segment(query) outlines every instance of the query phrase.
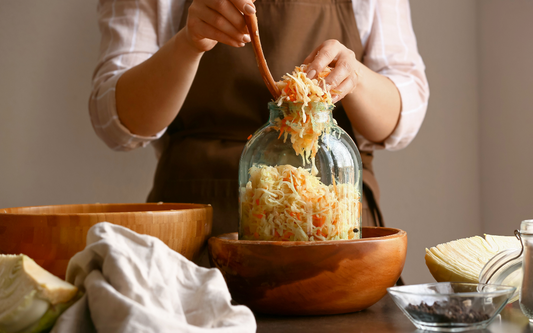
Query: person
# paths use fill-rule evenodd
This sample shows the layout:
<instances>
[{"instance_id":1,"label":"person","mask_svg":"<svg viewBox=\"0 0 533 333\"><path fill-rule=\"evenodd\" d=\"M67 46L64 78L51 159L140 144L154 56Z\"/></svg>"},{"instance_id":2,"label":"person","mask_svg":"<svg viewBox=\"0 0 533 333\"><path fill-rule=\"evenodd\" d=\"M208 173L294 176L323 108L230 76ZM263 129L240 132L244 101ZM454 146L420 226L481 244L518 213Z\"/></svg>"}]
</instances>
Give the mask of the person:
<instances>
[{"instance_id":1,"label":"person","mask_svg":"<svg viewBox=\"0 0 533 333\"><path fill-rule=\"evenodd\" d=\"M336 106L333 115L340 125L352 136L362 154L364 169L363 225L383 225L378 203L380 191L372 171L372 152L376 149L398 150L409 144L417 134L426 113L429 91L423 61L417 49L416 39L412 27L408 0L195 0L100 0L98 7L99 23L102 38L98 64L95 70L89 106L92 123L97 134L111 149L127 151L153 143L159 159L152 189L147 201L210 203L213 207L213 235L237 231L238 219L238 166L240 155L248 137L269 120L267 104L272 98L258 71L243 15L257 14L263 50L273 76L277 80L301 63L308 63L307 75L312 78L326 66L334 67L326 80L327 86L341 92L333 96Z\"/></svg>"}]
</instances>

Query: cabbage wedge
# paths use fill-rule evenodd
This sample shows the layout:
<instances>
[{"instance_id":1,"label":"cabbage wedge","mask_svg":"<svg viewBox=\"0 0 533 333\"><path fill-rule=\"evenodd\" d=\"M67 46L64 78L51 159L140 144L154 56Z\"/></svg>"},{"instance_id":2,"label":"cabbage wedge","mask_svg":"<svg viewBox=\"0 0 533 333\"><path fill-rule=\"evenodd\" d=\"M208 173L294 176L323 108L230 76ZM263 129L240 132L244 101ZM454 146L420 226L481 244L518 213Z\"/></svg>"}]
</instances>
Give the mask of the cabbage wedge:
<instances>
[{"instance_id":1,"label":"cabbage wedge","mask_svg":"<svg viewBox=\"0 0 533 333\"><path fill-rule=\"evenodd\" d=\"M505 236L485 235L485 238L478 236L460 239L453 241L441 244L426 250L425 260L428 268L435 280L439 282L467 282L478 283L480 273L485 264L495 255L500 251L511 248L521 248L520 240L513 236Z\"/></svg>"},{"instance_id":2,"label":"cabbage wedge","mask_svg":"<svg viewBox=\"0 0 533 333\"><path fill-rule=\"evenodd\" d=\"M51 328L60 314L76 301L80 295L76 287L58 278L42 268L30 258L24 255L0 255L0 333L13 333L40 332Z\"/></svg>"}]
</instances>

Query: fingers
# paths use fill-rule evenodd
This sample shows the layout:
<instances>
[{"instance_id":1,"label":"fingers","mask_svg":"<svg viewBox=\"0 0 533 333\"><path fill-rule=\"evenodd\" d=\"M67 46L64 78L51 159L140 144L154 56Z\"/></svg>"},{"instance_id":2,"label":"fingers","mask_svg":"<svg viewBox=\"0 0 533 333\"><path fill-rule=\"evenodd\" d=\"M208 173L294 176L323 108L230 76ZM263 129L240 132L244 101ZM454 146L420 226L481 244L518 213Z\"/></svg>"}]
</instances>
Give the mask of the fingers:
<instances>
[{"instance_id":1,"label":"fingers","mask_svg":"<svg viewBox=\"0 0 533 333\"><path fill-rule=\"evenodd\" d=\"M338 101L354 90L359 81L357 69L360 64L356 58L355 53L336 40L327 40L316 49L303 61L308 64L307 71L307 77L311 79L316 78L318 73L322 72L326 66L330 66L334 68L325 79L326 86L331 90L334 102Z\"/></svg>"},{"instance_id":2,"label":"fingers","mask_svg":"<svg viewBox=\"0 0 533 333\"><path fill-rule=\"evenodd\" d=\"M318 54L318 52L323 46L324 45L320 45L311 52L304 61L303 63L306 64L308 64L312 62L317 54Z\"/></svg>"},{"instance_id":3,"label":"fingers","mask_svg":"<svg viewBox=\"0 0 533 333\"><path fill-rule=\"evenodd\" d=\"M254 4L252 3L256 0L253 1L249 0L228 0L233 4L236 9L244 14L251 15L255 14L256 10Z\"/></svg>"},{"instance_id":4,"label":"fingers","mask_svg":"<svg viewBox=\"0 0 533 333\"><path fill-rule=\"evenodd\" d=\"M247 35L246 32L245 27L237 27L238 23L235 22L236 18L234 17L230 19L228 18L235 14L242 20L242 15L234 9L230 2L232 9L227 10L228 16L223 16L217 11L210 8L202 8L198 6L191 6L189 13L189 18L193 24L197 20L211 27L213 29L208 29L203 25L200 24L195 27L191 27L196 34L201 35L205 38L215 39L216 40L232 46L239 45L244 42ZM220 39L218 39L214 36L219 36L221 32L224 36ZM195 29L196 28L203 28L202 31ZM213 34L215 30L220 31L214 34ZM207 31L213 32L209 35Z\"/></svg>"},{"instance_id":5,"label":"fingers","mask_svg":"<svg viewBox=\"0 0 533 333\"><path fill-rule=\"evenodd\" d=\"M251 41L243 15L243 13L251 14L255 13L255 7L252 0L195 0L189 8L187 24L188 32L191 36L191 39L196 40L198 44L203 44L202 40L208 39L214 42L221 42L230 46L241 47L246 43Z\"/></svg>"},{"instance_id":6,"label":"fingers","mask_svg":"<svg viewBox=\"0 0 533 333\"><path fill-rule=\"evenodd\" d=\"M217 41L225 44L231 46L238 47L242 47L246 44L242 41L243 40L239 41L232 37L217 29L201 20L197 19L190 19L188 23L193 38L197 40L207 39Z\"/></svg>"},{"instance_id":7,"label":"fingers","mask_svg":"<svg viewBox=\"0 0 533 333\"><path fill-rule=\"evenodd\" d=\"M335 89L342 83L345 79L353 74L355 70L355 61L356 63L354 52L346 48L336 56L337 60L333 63L334 67L330 74L325 79L327 85L328 85ZM347 92L351 92L351 90Z\"/></svg>"},{"instance_id":8,"label":"fingers","mask_svg":"<svg viewBox=\"0 0 533 333\"><path fill-rule=\"evenodd\" d=\"M343 81L338 85L334 88L333 88L331 92L332 94L332 99L333 103L335 103L340 100L344 98L348 93L352 92L357 85L358 81L359 78L357 73L352 74L354 75L350 75Z\"/></svg>"},{"instance_id":9,"label":"fingers","mask_svg":"<svg viewBox=\"0 0 533 333\"><path fill-rule=\"evenodd\" d=\"M313 77L308 75L309 78L313 79L317 73L322 72L326 66L335 64L337 57L342 48L345 48L341 43L336 40L328 40L323 43L308 56L304 61L304 63L310 63L307 69L307 73L310 74L314 73Z\"/></svg>"},{"instance_id":10,"label":"fingers","mask_svg":"<svg viewBox=\"0 0 533 333\"><path fill-rule=\"evenodd\" d=\"M238 0L244 3L236 3L236 4L229 0L205 0L206 6L213 11L219 14L223 18L229 22L239 31L243 33L247 33L246 25L242 14L244 10L245 4L250 5L251 2L248 0L244 1L242 0ZM205 21L213 26L219 30L221 28L217 25L222 22L216 21ZM236 2L237 0L232 0ZM254 11L255 13L255 6Z\"/></svg>"}]
</instances>

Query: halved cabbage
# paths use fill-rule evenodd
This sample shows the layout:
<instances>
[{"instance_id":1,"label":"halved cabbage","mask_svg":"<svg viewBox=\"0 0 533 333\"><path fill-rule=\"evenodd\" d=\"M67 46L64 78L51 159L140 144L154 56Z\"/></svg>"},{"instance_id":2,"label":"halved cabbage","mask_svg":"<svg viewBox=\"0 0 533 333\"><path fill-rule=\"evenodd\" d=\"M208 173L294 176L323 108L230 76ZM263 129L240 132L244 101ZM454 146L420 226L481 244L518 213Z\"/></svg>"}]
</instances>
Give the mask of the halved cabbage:
<instances>
[{"instance_id":1,"label":"halved cabbage","mask_svg":"<svg viewBox=\"0 0 533 333\"><path fill-rule=\"evenodd\" d=\"M495 255L502 250L521 247L520 241L515 236L505 236L485 235L485 238L478 236L460 239L453 241L441 244L426 250L425 260L426 264L436 281L441 282L467 282L478 283L480 273L485 264Z\"/></svg>"},{"instance_id":2,"label":"halved cabbage","mask_svg":"<svg viewBox=\"0 0 533 333\"><path fill-rule=\"evenodd\" d=\"M12 333L19 332L40 332L52 327L59 315L77 300L80 295L77 288L46 271L30 258L24 255L0 255L0 332Z\"/></svg>"}]
</instances>

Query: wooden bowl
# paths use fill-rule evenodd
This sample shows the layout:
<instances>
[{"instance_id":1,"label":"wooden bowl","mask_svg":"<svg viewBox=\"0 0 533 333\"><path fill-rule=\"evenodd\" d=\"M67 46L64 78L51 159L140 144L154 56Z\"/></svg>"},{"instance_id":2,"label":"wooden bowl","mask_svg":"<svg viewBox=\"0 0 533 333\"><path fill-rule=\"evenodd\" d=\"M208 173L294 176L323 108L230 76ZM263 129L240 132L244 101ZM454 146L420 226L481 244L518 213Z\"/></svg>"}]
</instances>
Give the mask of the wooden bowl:
<instances>
[{"instance_id":1,"label":"wooden bowl","mask_svg":"<svg viewBox=\"0 0 533 333\"><path fill-rule=\"evenodd\" d=\"M393 286L399 278L405 262L407 246L407 233L399 229L375 227L363 227L363 238L356 240L309 242L253 241L238 240L237 232L209 238L208 251L212 264L221 270L234 300L249 307L254 311L268 314L289 315L318 315L348 313L363 310L380 300L387 293L386 288Z\"/></svg>"},{"instance_id":2,"label":"wooden bowl","mask_svg":"<svg viewBox=\"0 0 533 333\"><path fill-rule=\"evenodd\" d=\"M45 269L64 279L68 262L73 255L85 248L86 242L86 236L89 228L99 222L105 221L126 227L136 232L157 237L174 250L191 260L195 259L199 255L211 232L212 222L212 209L211 205L167 203L148 203L144 204L93 204L21 207L0 209L0 254L17 254L22 253L29 256Z\"/></svg>"}]
</instances>

